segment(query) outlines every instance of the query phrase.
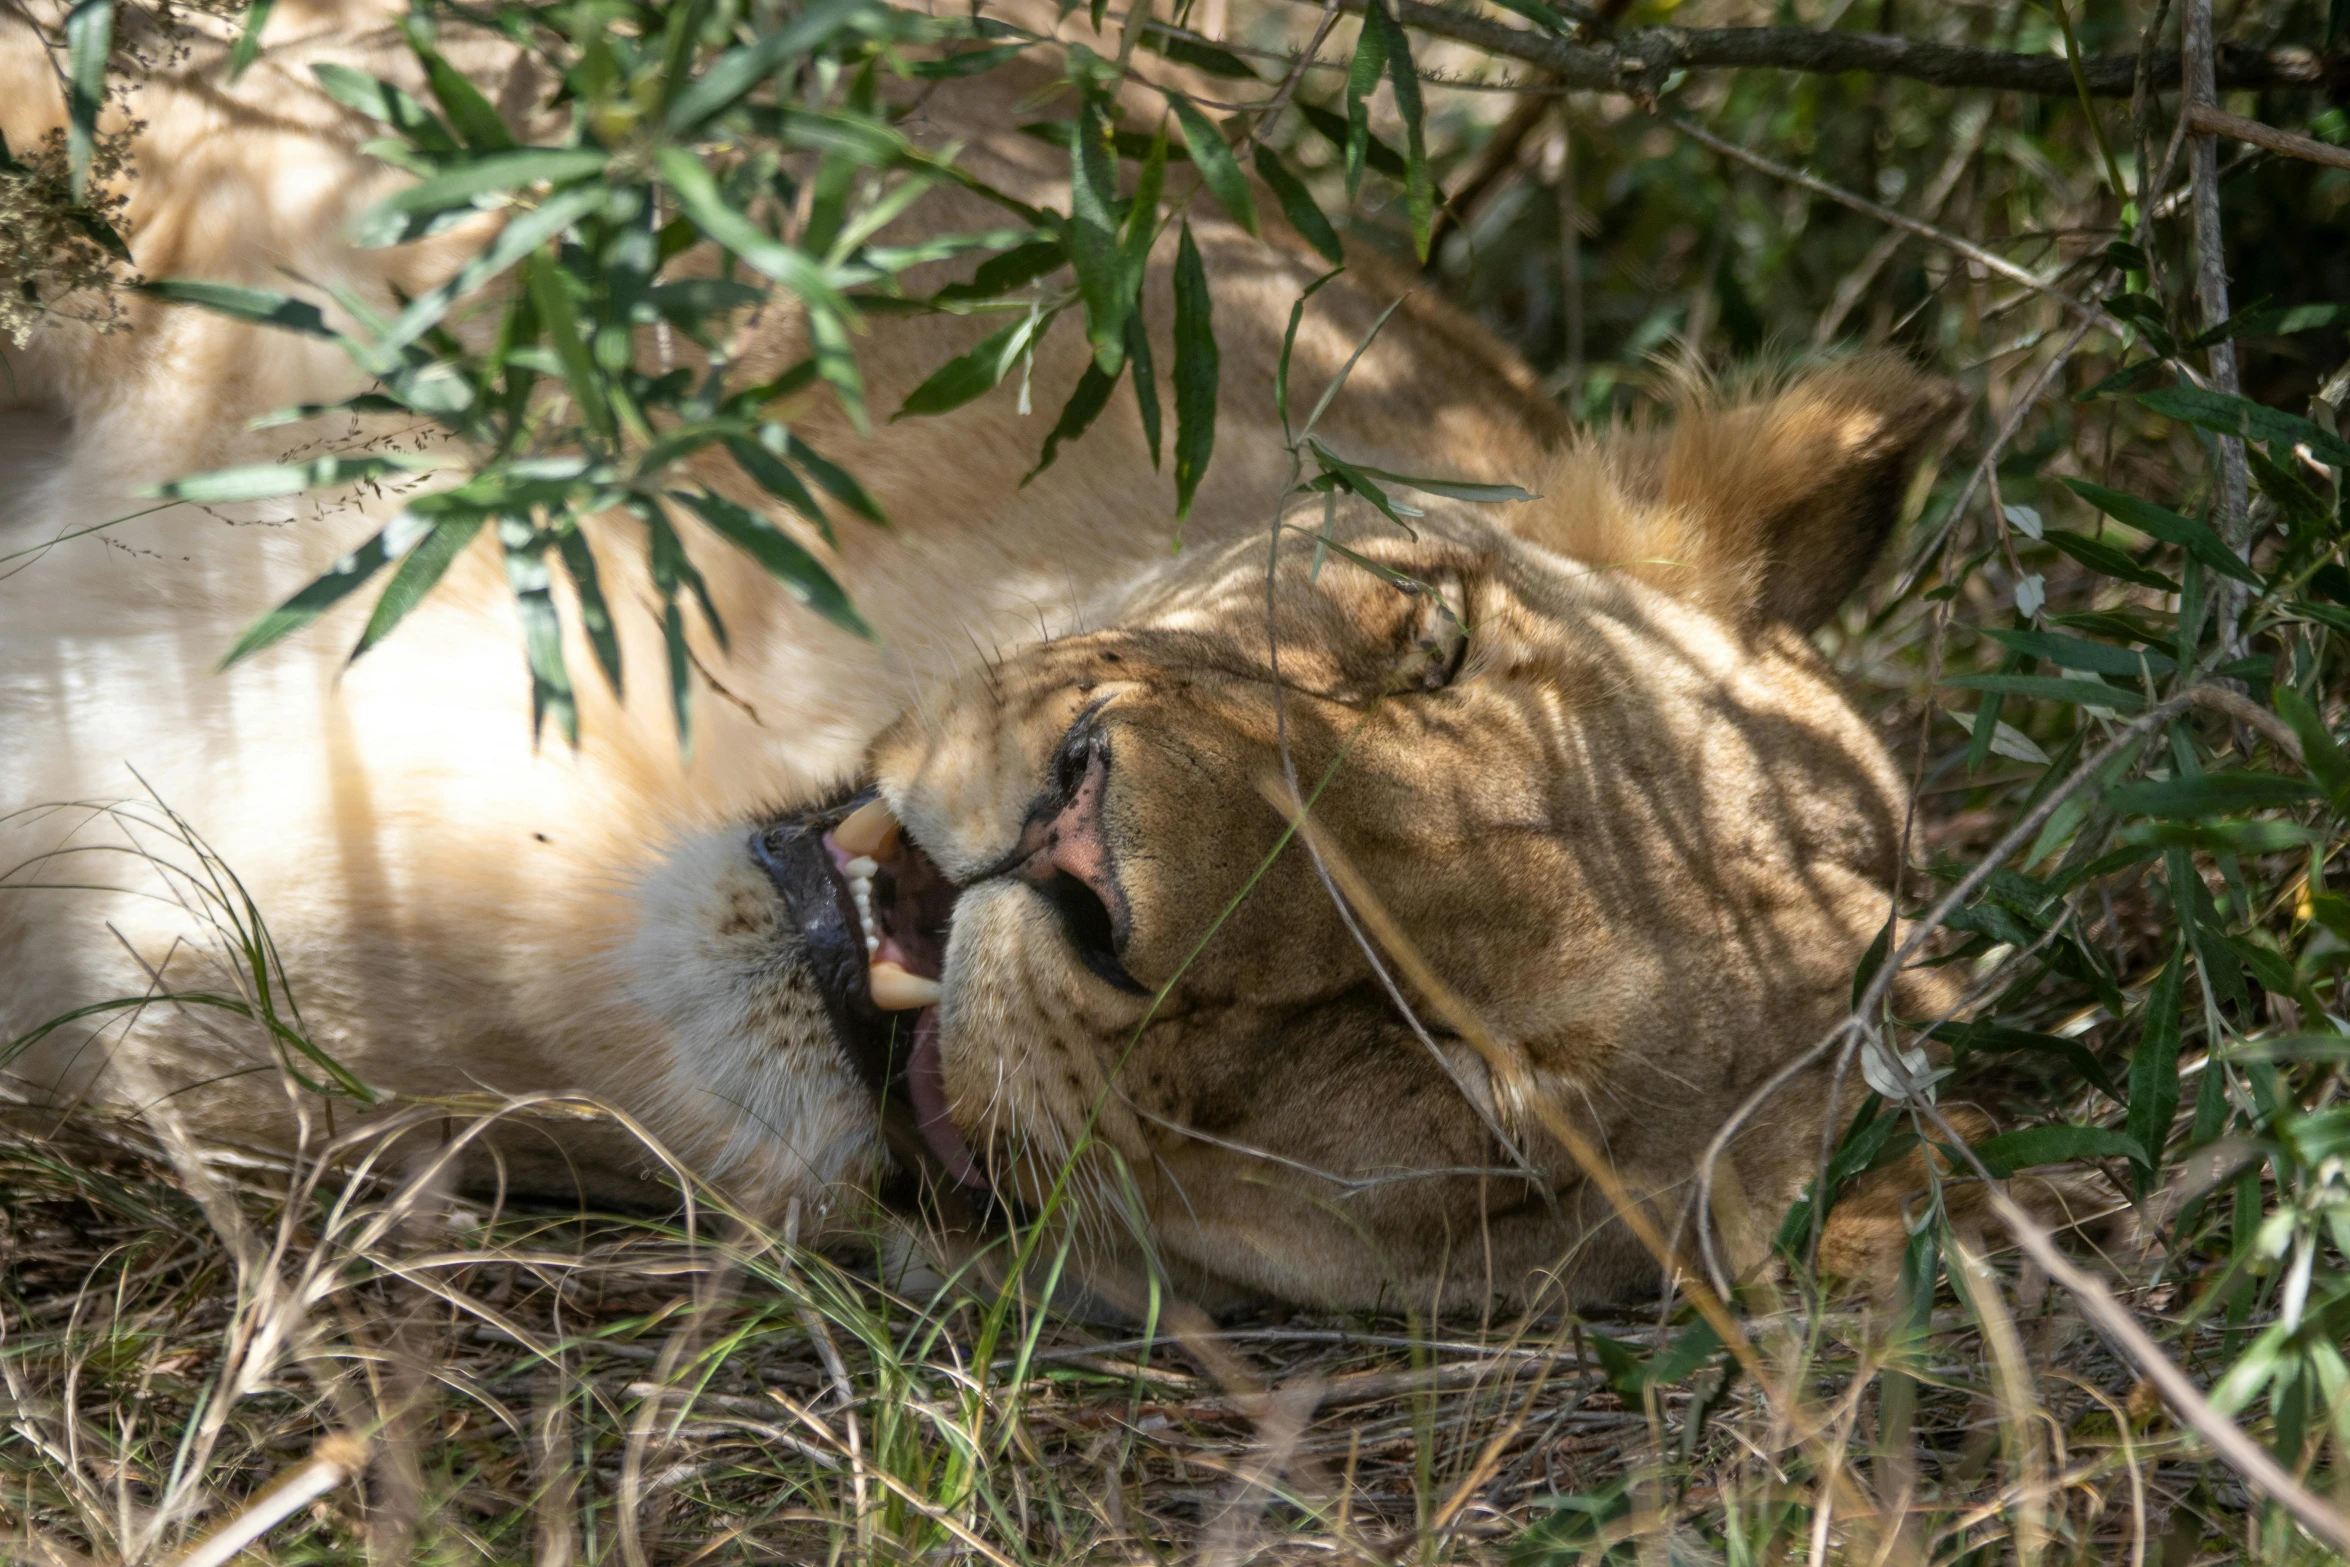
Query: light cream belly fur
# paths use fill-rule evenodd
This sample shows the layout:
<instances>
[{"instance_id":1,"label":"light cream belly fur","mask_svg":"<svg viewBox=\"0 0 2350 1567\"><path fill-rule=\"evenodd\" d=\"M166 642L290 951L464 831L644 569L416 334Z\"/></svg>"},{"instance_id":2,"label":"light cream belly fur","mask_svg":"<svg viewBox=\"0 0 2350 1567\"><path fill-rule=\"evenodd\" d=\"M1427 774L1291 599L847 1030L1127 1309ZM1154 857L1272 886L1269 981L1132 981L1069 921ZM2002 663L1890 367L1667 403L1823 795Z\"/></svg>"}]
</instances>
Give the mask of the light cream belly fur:
<instances>
[{"instance_id":1,"label":"light cream belly fur","mask_svg":"<svg viewBox=\"0 0 2350 1567\"><path fill-rule=\"evenodd\" d=\"M345 665L364 611L356 602L225 674L214 667L240 630L382 524L397 502L362 497L209 510L185 505L65 538L145 506L139 488L202 467L277 458L330 429L244 430L252 415L358 389L333 348L140 302L131 332L107 339L64 327L10 358L19 397L0 454L0 710L0 849L14 870L0 895L0 1042L81 1007L173 991L231 992L232 953L187 879L196 855L152 825L174 812L239 881L274 938L307 1035L369 1085L400 1095L578 1093L624 1108L687 1161L769 1201L865 1183L879 1159L869 1098L774 973L770 905L742 848L753 815L845 781L879 726L978 658L1086 624L1089 605L1168 549L1172 487L1151 468L1126 394L1053 472L1017 488L1084 353L1069 322L1040 357L1034 418L998 394L949 419L909 421L865 445L823 409L794 426L857 471L896 520L890 533L850 520L832 564L880 635L868 645L794 607L743 558L704 536L692 544L734 635L731 655L700 639L697 651L729 695L697 690L694 758L679 758L632 525L597 535L631 681L625 706L602 695L585 650L574 650L586 742L533 745L519 625L486 540L382 648ZM146 273L287 287L284 269L376 293L449 265L446 254L351 252L335 236L392 181L355 147L370 132L307 86L315 58L353 58L400 78L399 55L365 15L282 8L267 53L232 96L275 117L263 131L202 92L150 83L134 105L149 125L132 209L135 251ZM157 1001L57 1028L5 1068L0 1087L30 1105L166 1103L205 1134L283 1147L317 1102L288 1090L265 1034L220 1012ZM1479 473L1531 472L1542 419L1498 352L1437 311L1413 308L1363 364L1331 428L1371 457L1451 446ZM1282 471L1265 384L1280 322L1312 269L1212 226L1205 233L1226 356L1224 425L1189 537L1202 543L1263 526ZM621 1196L644 1191L656 1160L626 1132L518 1127L499 1141L512 1178ZM861 349L882 412L989 323L919 318L877 324ZM19 147L57 119L49 77L22 30L0 21L0 121ZM1300 375L1327 376L1384 299L1332 291L1300 343ZM1001 134L974 154L993 178L1042 194L1061 155ZM788 331L763 350L773 364L797 357ZM928 136L971 135L942 109ZM218 67L207 44L186 69Z\"/></svg>"}]
</instances>

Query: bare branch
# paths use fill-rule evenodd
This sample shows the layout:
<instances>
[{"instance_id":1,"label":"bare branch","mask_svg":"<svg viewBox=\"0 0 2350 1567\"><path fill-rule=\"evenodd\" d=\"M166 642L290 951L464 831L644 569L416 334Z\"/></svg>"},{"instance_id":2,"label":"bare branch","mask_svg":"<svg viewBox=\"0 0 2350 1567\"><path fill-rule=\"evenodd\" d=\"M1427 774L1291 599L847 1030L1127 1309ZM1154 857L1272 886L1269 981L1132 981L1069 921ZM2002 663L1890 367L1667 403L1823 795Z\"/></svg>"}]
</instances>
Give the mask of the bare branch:
<instances>
[{"instance_id":1,"label":"bare branch","mask_svg":"<svg viewBox=\"0 0 2350 1567\"><path fill-rule=\"evenodd\" d=\"M2054 54L2026 54L1883 35L1820 31L1806 28L1636 29L1601 43L1579 43L1413 0L1398 0L1398 15L1407 26L1551 71L1569 88L1650 95L1676 70L1762 68L1825 74L1860 72L1909 78L1940 86L1990 88L2070 97L2078 93L2072 63ZM2350 56L2297 48L2219 47L2215 60L2217 85L2224 89L2336 84L2350 79ZM2081 81L2093 97L2131 97L2138 56L2130 54L2080 60ZM2177 80L2181 67L2177 51L2154 53L2150 66L2156 79ZM1344 10L1360 14L1363 0L1341 0Z\"/></svg>"},{"instance_id":2,"label":"bare branch","mask_svg":"<svg viewBox=\"0 0 2350 1567\"><path fill-rule=\"evenodd\" d=\"M2187 109L2188 126L2200 136L2224 136L2288 156L2341 168L2350 168L2350 149L2337 147L2257 121L2216 109L2202 102L2192 102Z\"/></svg>"}]
</instances>

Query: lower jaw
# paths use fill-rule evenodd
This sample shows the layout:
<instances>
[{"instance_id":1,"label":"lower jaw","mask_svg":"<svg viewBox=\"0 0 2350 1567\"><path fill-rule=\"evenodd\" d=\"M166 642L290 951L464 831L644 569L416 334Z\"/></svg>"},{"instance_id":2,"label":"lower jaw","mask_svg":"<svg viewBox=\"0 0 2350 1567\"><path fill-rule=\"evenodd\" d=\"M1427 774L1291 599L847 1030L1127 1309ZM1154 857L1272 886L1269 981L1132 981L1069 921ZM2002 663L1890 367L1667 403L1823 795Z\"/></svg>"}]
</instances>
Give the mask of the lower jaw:
<instances>
[{"instance_id":1,"label":"lower jaw","mask_svg":"<svg viewBox=\"0 0 2350 1567\"><path fill-rule=\"evenodd\" d=\"M974 1151L955 1126L946 1103L938 1006L923 1007L915 1019L912 1044L905 1070L907 1091L920 1135L945 1174L962 1186L983 1190L990 1185Z\"/></svg>"}]
</instances>

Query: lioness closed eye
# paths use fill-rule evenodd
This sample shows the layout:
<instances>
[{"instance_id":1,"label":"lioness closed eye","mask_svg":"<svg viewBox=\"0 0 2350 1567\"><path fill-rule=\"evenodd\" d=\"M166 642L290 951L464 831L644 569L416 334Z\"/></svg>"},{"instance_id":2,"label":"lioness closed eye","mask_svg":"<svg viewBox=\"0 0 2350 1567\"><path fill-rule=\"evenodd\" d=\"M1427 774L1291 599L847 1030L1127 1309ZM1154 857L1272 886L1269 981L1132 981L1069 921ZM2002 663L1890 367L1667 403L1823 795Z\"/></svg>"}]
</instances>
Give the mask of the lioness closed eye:
<instances>
[{"instance_id":1,"label":"lioness closed eye","mask_svg":"<svg viewBox=\"0 0 2350 1567\"><path fill-rule=\"evenodd\" d=\"M694 643L709 683L690 760L643 673L620 702L583 685L581 748L534 747L510 595L488 550L473 549L398 635L345 669L352 608L221 676L211 666L244 626L378 526L398 500L158 512L57 548L0 584L0 806L142 797L14 817L8 863L64 851L77 869L0 899L0 1040L40 1034L5 1070L28 1104L161 1104L210 1137L284 1147L319 1116L236 1020L164 1003L49 1021L123 996L212 990L226 953L192 874L239 876L297 993L304 1036L370 1087L404 1098L577 1092L627 1113L684 1162L817 1233L906 1173L973 1207L1042 1208L1066 1169L1069 1228L1104 1277L1148 1250L1195 1297L1432 1305L1558 1289L1579 1302L1646 1291L1658 1272L1547 1128L1563 1115L1640 1195L1672 1211L1725 1118L1834 1022L1889 903L1904 806L1897 771L1805 638L1856 584L1885 536L1949 393L1888 357L1843 362L1746 401L1691 396L1669 431L1575 434L1476 327L1415 296L1364 357L1316 434L1355 462L1522 486L1539 499L1500 507L1431 499L1410 537L1357 503L1339 508L1335 553L1271 522L1287 459L1269 392L1284 321L1315 268L1196 214L1223 355L1219 445L1179 554L1167 556L1170 497L1126 399L1024 488L1042 432L1011 390L859 439L813 400L793 426L852 465L896 524L823 541L797 518L769 514L829 561L879 635L871 644L819 623L706 535L688 540L732 640ZM401 75L388 39L347 27L276 51L230 91L205 70L148 85L131 220L147 274L275 284L287 256L315 283L414 295L454 264L453 240L362 253L336 236L397 177L359 151L369 129L306 86L320 57ZM349 370L298 341L147 300L115 338L60 325L15 357L0 554L119 515L142 483L285 449L243 429L252 414L353 391ZM659 1189L644 1143L607 1123L510 1120L479 1141L482 1179L625 1198ZM1020 78L938 89L907 130L1047 204L1061 154L1007 131ZM1730 1146L1735 1182L1756 1214L1774 1215L1808 1179L1829 1105L1824 1066L1762 1102ZM1326 385L1403 284L1366 263L1311 301L1292 381ZM860 350L875 407L890 407L987 324L885 315ZM11 146L58 122L52 81L20 33L0 48ZM603 562L630 669L663 667L632 537ZM1037 404L1057 407L1088 352L1070 321L1037 354ZM780 368L806 351L797 322L768 320L748 357ZM939 231L986 221L945 193L914 209ZM1447 1021L1466 1012L1507 1070Z\"/></svg>"}]
</instances>

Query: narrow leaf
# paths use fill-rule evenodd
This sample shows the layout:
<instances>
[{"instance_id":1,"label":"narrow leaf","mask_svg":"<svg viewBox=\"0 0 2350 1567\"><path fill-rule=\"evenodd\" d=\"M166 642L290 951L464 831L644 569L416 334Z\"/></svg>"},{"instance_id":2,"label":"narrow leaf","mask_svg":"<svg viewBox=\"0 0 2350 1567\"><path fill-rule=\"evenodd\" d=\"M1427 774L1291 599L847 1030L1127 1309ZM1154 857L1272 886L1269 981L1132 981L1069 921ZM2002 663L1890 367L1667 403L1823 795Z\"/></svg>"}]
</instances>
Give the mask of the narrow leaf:
<instances>
[{"instance_id":1,"label":"narrow leaf","mask_svg":"<svg viewBox=\"0 0 2350 1567\"><path fill-rule=\"evenodd\" d=\"M798 600L842 628L871 640L873 634L829 572L796 541L741 506L708 491L680 492L675 497L691 507L716 532L757 561Z\"/></svg>"},{"instance_id":2,"label":"narrow leaf","mask_svg":"<svg viewBox=\"0 0 2350 1567\"><path fill-rule=\"evenodd\" d=\"M251 0L246 20L229 58L227 69L227 81L233 85L260 53L262 35L273 11L275 0Z\"/></svg>"},{"instance_id":3,"label":"narrow leaf","mask_svg":"<svg viewBox=\"0 0 2350 1567\"><path fill-rule=\"evenodd\" d=\"M1082 435L1104 408L1117 383L1116 374L1105 374L1097 364L1089 363L1065 404L1054 427L1048 435L1036 464L1020 481L1022 488L1055 463L1061 445Z\"/></svg>"},{"instance_id":4,"label":"narrow leaf","mask_svg":"<svg viewBox=\"0 0 2350 1567\"><path fill-rule=\"evenodd\" d=\"M368 622L349 657L353 661L376 646L420 603L479 532L487 519L481 512L446 514L433 522L429 532L407 552L377 601Z\"/></svg>"},{"instance_id":5,"label":"narrow leaf","mask_svg":"<svg viewBox=\"0 0 2350 1567\"><path fill-rule=\"evenodd\" d=\"M405 90L352 67L332 63L314 64L311 72L326 93L337 102L399 131L406 140L429 153L455 153L461 145L446 125Z\"/></svg>"},{"instance_id":6,"label":"narrow leaf","mask_svg":"<svg viewBox=\"0 0 2350 1567\"><path fill-rule=\"evenodd\" d=\"M326 572L255 622L223 657L217 667L221 671L303 627L369 580L392 557L391 536L396 528L413 535L414 525L398 518L394 523L333 564Z\"/></svg>"},{"instance_id":7,"label":"narrow leaf","mask_svg":"<svg viewBox=\"0 0 2350 1567\"><path fill-rule=\"evenodd\" d=\"M513 136L492 104L468 78L449 64L434 48L416 48L427 75L427 83L455 131L467 146L483 152L501 151L515 147Z\"/></svg>"},{"instance_id":8,"label":"narrow leaf","mask_svg":"<svg viewBox=\"0 0 2350 1567\"><path fill-rule=\"evenodd\" d=\"M2137 1179L2137 1195L2142 1199L2161 1160L2179 1100L2178 1053L2185 946L2181 941L2149 990L2143 1015L2141 1038L2130 1062L2126 1132L2145 1153Z\"/></svg>"},{"instance_id":9,"label":"narrow leaf","mask_svg":"<svg viewBox=\"0 0 2350 1567\"><path fill-rule=\"evenodd\" d=\"M1387 38L1371 7L1367 7L1347 75L1344 91L1346 133L1343 150L1346 191L1350 203L1358 199L1359 187L1371 138L1368 117L1368 102L1384 71Z\"/></svg>"},{"instance_id":10,"label":"narrow leaf","mask_svg":"<svg viewBox=\"0 0 2350 1567\"><path fill-rule=\"evenodd\" d=\"M2195 387L2179 386L2138 394L2138 401L2160 414L2224 434L2287 446L2306 445L2319 460L2334 466L2350 466L2350 444L2310 421L2236 396Z\"/></svg>"},{"instance_id":11,"label":"narrow leaf","mask_svg":"<svg viewBox=\"0 0 2350 1567\"><path fill-rule=\"evenodd\" d=\"M1315 203L1304 185L1271 148L1259 145L1254 155L1257 172L1280 201L1285 219L1322 256L1334 264L1343 263L1343 250L1336 231Z\"/></svg>"},{"instance_id":12,"label":"narrow leaf","mask_svg":"<svg viewBox=\"0 0 2350 1567\"><path fill-rule=\"evenodd\" d=\"M1089 93L1081 106L1071 157L1072 184L1069 247L1085 312L1087 331L1097 365L1114 373L1122 363L1125 321L1132 304L1131 284L1118 241L1116 215L1116 162L1109 143L1110 128L1097 98Z\"/></svg>"},{"instance_id":13,"label":"narrow leaf","mask_svg":"<svg viewBox=\"0 0 2350 1567\"><path fill-rule=\"evenodd\" d=\"M2181 547L2208 568L2257 587L2262 580L2207 525L2138 498L2079 479L2066 478L2065 485L2107 515L2128 526Z\"/></svg>"},{"instance_id":14,"label":"narrow leaf","mask_svg":"<svg viewBox=\"0 0 2350 1567\"><path fill-rule=\"evenodd\" d=\"M1425 150L1424 111L1417 74L1410 55L1407 36L1384 0L1369 0L1365 13L1365 29L1377 28L1383 35L1382 49L1397 110L1404 124L1407 202L1417 258L1427 261L1434 215L1433 182Z\"/></svg>"},{"instance_id":15,"label":"narrow leaf","mask_svg":"<svg viewBox=\"0 0 2350 1567\"><path fill-rule=\"evenodd\" d=\"M724 443L743 471L769 493L789 505L818 530L829 544L837 544L829 519L813 495L781 459L757 441L735 436Z\"/></svg>"},{"instance_id":16,"label":"narrow leaf","mask_svg":"<svg viewBox=\"0 0 2350 1567\"><path fill-rule=\"evenodd\" d=\"M579 734L576 701L563 653L560 618L551 593L551 573L544 559L546 539L521 518L500 518L498 535L504 554L507 579L524 626L526 662L532 682L534 744L550 711L555 715L569 743L576 749Z\"/></svg>"},{"instance_id":17,"label":"narrow leaf","mask_svg":"<svg viewBox=\"0 0 2350 1567\"><path fill-rule=\"evenodd\" d=\"M2110 1128L2074 1125L2055 1125L2027 1128L1996 1136L1975 1147L1975 1154L1995 1178L2004 1178L2022 1169L2089 1159L2121 1157L2143 1166L2148 1160L2138 1141Z\"/></svg>"},{"instance_id":18,"label":"narrow leaf","mask_svg":"<svg viewBox=\"0 0 2350 1567\"><path fill-rule=\"evenodd\" d=\"M95 147L97 120L104 104L105 72L113 38L114 0L80 0L66 16L65 33L68 50L68 147L71 195L77 204L86 201L88 170Z\"/></svg>"},{"instance_id":19,"label":"narrow leaf","mask_svg":"<svg viewBox=\"0 0 2350 1567\"><path fill-rule=\"evenodd\" d=\"M414 471L438 465L434 460L401 453L363 456L325 456L307 463L247 465L185 477L155 487L143 493L165 499L205 504L224 504L289 496L314 489L343 485L394 472Z\"/></svg>"},{"instance_id":20,"label":"narrow leaf","mask_svg":"<svg viewBox=\"0 0 2350 1567\"><path fill-rule=\"evenodd\" d=\"M2108 576L2171 593L2180 592L2180 583L2148 567L2141 566L2124 551L2104 541L2061 529L2049 529L2043 540L2090 569Z\"/></svg>"},{"instance_id":21,"label":"narrow leaf","mask_svg":"<svg viewBox=\"0 0 2350 1567\"><path fill-rule=\"evenodd\" d=\"M2013 674L1985 674L1948 677L1943 683L1953 687L2076 704L2118 712L2136 712L2146 704L2137 691L2096 681Z\"/></svg>"},{"instance_id":22,"label":"narrow leaf","mask_svg":"<svg viewBox=\"0 0 2350 1567\"><path fill-rule=\"evenodd\" d=\"M1138 310L1129 317L1125 332L1125 350L1138 408L1154 470L1159 467L1161 459L1162 421L1147 326Z\"/></svg>"},{"instance_id":23,"label":"narrow leaf","mask_svg":"<svg viewBox=\"0 0 2350 1567\"><path fill-rule=\"evenodd\" d=\"M1218 397L1219 355L1212 324L1212 305L1204 268L1187 222L1182 227L1174 279L1175 311L1175 361L1173 378L1177 425L1174 459L1178 523L1186 519L1213 452Z\"/></svg>"},{"instance_id":24,"label":"narrow leaf","mask_svg":"<svg viewBox=\"0 0 2350 1567\"><path fill-rule=\"evenodd\" d=\"M490 154L454 165L442 173L392 194L362 214L352 227L353 241L365 247L380 247L409 239L415 218L470 204L477 198L537 183L561 184L605 171L608 155L596 150L527 148Z\"/></svg>"},{"instance_id":25,"label":"narrow leaf","mask_svg":"<svg viewBox=\"0 0 2350 1567\"><path fill-rule=\"evenodd\" d=\"M2238 812L2290 808L2320 797L2318 787L2304 779L2262 773L2228 772L2141 782L2110 791L2106 798L2115 809L2131 814L2183 819Z\"/></svg>"},{"instance_id":26,"label":"narrow leaf","mask_svg":"<svg viewBox=\"0 0 2350 1567\"><path fill-rule=\"evenodd\" d=\"M688 132L733 105L778 72L830 41L875 4L873 0L822 0L771 33L723 55L672 101L666 119L672 132Z\"/></svg>"},{"instance_id":27,"label":"narrow leaf","mask_svg":"<svg viewBox=\"0 0 2350 1567\"><path fill-rule=\"evenodd\" d=\"M937 414L959 407L998 385L1018 362L1048 317L1031 312L989 335L967 352L947 362L912 391L892 421L915 415Z\"/></svg>"},{"instance_id":28,"label":"narrow leaf","mask_svg":"<svg viewBox=\"0 0 2350 1567\"><path fill-rule=\"evenodd\" d=\"M524 267L529 294L561 366L562 373L584 420L608 440L614 433L613 416L603 394L603 386L580 331L562 266L552 255L543 252L532 256Z\"/></svg>"},{"instance_id":29,"label":"narrow leaf","mask_svg":"<svg viewBox=\"0 0 2350 1567\"><path fill-rule=\"evenodd\" d=\"M1323 274L1309 283L1292 304L1277 361L1274 384L1274 394L1277 413L1282 426L1286 442L1291 436L1288 398L1289 380L1295 342L1306 304L1316 292L1346 270L1341 266Z\"/></svg>"},{"instance_id":30,"label":"narrow leaf","mask_svg":"<svg viewBox=\"0 0 2350 1567\"><path fill-rule=\"evenodd\" d=\"M2159 676L2174 672L2177 664L2169 656L2150 648L2134 650L2053 633L1985 628L1981 634L2013 652L2041 658L2064 668L2135 679L2147 674Z\"/></svg>"},{"instance_id":31,"label":"narrow leaf","mask_svg":"<svg viewBox=\"0 0 2350 1567\"><path fill-rule=\"evenodd\" d=\"M879 526L890 526L888 517L857 479L786 430L783 434L783 455L801 469L822 489L858 515Z\"/></svg>"},{"instance_id":32,"label":"narrow leaf","mask_svg":"<svg viewBox=\"0 0 2350 1567\"><path fill-rule=\"evenodd\" d=\"M602 671L615 697L624 694L621 653L611 612L602 591L596 561L586 537L575 529L562 533L556 546L579 600L581 622Z\"/></svg>"},{"instance_id":33,"label":"narrow leaf","mask_svg":"<svg viewBox=\"0 0 2350 1567\"><path fill-rule=\"evenodd\" d=\"M1250 184L1221 133L1186 99L1170 92L1169 102L1193 160L1211 194L1233 220L1252 235L1258 234L1258 223Z\"/></svg>"},{"instance_id":34,"label":"narrow leaf","mask_svg":"<svg viewBox=\"0 0 2350 1567\"><path fill-rule=\"evenodd\" d=\"M772 237L724 199L712 174L687 148L663 147L654 154L659 171L678 200L681 210L705 235L759 271L792 290L812 306L821 305L832 312L847 314L848 304L810 256Z\"/></svg>"},{"instance_id":35,"label":"narrow leaf","mask_svg":"<svg viewBox=\"0 0 2350 1567\"><path fill-rule=\"evenodd\" d=\"M2190 350L2247 336L2260 337L2283 336L2310 330L2350 327L2350 305L2330 304L2306 304L2292 307L2275 307L2238 312L2220 325L2197 336L2186 345Z\"/></svg>"},{"instance_id":36,"label":"narrow leaf","mask_svg":"<svg viewBox=\"0 0 2350 1567\"><path fill-rule=\"evenodd\" d=\"M242 320L327 339L336 337L317 306L279 293L176 277L141 284L142 291L181 303L191 304Z\"/></svg>"}]
</instances>

